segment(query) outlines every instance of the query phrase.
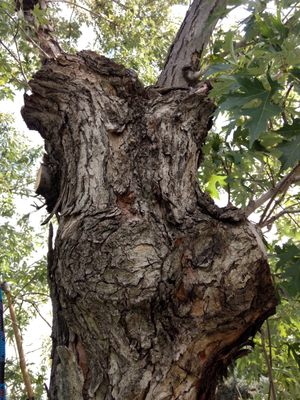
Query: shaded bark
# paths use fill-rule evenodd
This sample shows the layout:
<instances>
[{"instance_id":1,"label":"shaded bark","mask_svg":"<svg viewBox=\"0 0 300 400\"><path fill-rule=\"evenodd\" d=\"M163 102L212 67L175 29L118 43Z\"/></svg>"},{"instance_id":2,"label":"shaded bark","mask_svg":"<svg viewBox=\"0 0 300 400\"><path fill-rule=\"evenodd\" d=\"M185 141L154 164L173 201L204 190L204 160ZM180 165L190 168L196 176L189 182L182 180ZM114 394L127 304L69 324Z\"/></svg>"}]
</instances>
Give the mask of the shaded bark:
<instances>
[{"instance_id":1,"label":"shaded bark","mask_svg":"<svg viewBox=\"0 0 300 400\"><path fill-rule=\"evenodd\" d=\"M49 279L54 311L53 338L53 361L50 390L52 399L62 400L91 399L141 400L190 399L206 400L213 399L217 380L266 318L274 312L276 301L267 260L259 234L237 209L219 209L198 187L196 176L201 154L214 106L209 99L192 90L172 90L162 95L152 89L145 89L132 72L99 55L86 51L74 56L62 56L45 64L31 82L32 95L26 96L22 114L29 128L38 130L45 140L47 171L50 171L55 198L48 207L50 211L55 207L60 215L54 249L49 252Z\"/></svg>"}]
</instances>

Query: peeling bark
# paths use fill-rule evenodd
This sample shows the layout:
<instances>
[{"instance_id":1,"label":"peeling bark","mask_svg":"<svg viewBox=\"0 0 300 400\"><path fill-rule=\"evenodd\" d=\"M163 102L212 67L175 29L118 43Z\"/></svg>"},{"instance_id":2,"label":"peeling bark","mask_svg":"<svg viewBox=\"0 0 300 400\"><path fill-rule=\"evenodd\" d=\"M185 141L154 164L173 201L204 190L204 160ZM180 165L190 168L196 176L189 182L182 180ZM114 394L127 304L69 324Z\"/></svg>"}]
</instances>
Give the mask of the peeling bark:
<instances>
[{"instance_id":1,"label":"peeling bark","mask_svg":"<svg viewBox=\"0 0 300 400\"><path fill-rule=\"evenodd\" d=\"M50 246L48 261L49 279L54 311L53 338L53 361L50 390L52 400L96 399L137 400L213 399L218 378L265 319L274 312L276 301L267 260L254 228L237 210L219 209L198 187L196 176L203 145L214 106L209 99L192 90L173 90L163 95L152 89L145 89L132 72L95 53L84 51L75 56L62 56L45 64L31 82L32 95L26 95L22 114L29 128L38 130L45 140L46 161L56 199L51 203L59 202L59 225L54 249Z\"/></svg>"}]
</instances>

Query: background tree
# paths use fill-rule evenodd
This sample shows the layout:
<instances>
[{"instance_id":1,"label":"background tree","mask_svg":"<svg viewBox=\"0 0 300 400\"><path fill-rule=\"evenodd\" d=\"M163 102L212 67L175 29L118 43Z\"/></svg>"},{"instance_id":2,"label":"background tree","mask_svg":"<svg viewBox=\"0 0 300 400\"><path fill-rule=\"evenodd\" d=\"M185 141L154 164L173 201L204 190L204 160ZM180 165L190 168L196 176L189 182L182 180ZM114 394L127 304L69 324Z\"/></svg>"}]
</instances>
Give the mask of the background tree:
<instances>
[{"instance_id":1,"label":"background tree","mask_svg":"<svg viewBox=\"0 0 300 400\"><path fill-rule=\"evenodd\" d=\"M236 30L217 31L205 58L203 51L218 18L226 13L223 2L200 2L194 1L170 51L157 88L144 90L134 73L90 52L57 57L61 50L50 34L49 17L41 9L23 1L24 19L15 19L11 2L2 7L5 21L10 20L7 38L11 38L13 21L21 36L8 45L3 42L4 56L13 60L21 75L14 78L19 86L28 85L20 45L33 57L24 36L47 58L58 58L47 62L31 84L33 96L27 97L23 114L29 126L37 128L46 140L47 156L45 160L52 186L43 189L48 201L48 209L61 214L55 250L49 252L49 275L55 312L52 387L52 398L186 398L213 398L216 379L233 359L243 353L242 348L274 308L275 301L259 233L243 218L263 206L259 226L268 227L280 217L291 216L297 225L297 193L288 189L298 181L297 58L292 59L290 48L297 56L298 2L278 2L276 12L267 9L265 2L251 2L248 7L252 13ZM165 28L149 30L153 40L145 53L141 32L150 26L141 15L161 18L149 4L142 12L131 3L112 2L108 5L89 3L90 13L102 22L93 23L111 54L142 71L144 79L151 80L160 64L155 59L168 42L158 42ZM220 210L194 185L193 178L214 106L206 97L210 85L185 80L183 72L198 72L200 56L205 77L213 77L213 88L210 95L229 118L228 124L209 135L203 150L206 155L200 169L200 183L216 197L220 186L228 192L228 205ZM294 273L298 246L289 244L282 247L269 246L278 259L277 272L286 276L286 287L291 288L288 271ZM72 3L79 22L89 23L84 5ZM78 25L69 22L68 51L72 51L70 38L79 38ZM296 361L299 353L293 338L287 349ZM275 399L274 380L270 369L271 394ZM138 16L141 24L132 25L133 16ZM243 212L233 209L232 203L243 207ZM262 346L266 355L266 339L263 335ZM290 269L284 269L286 259L290 261ZM232 8L241 2L231 2Z\"/></svg>"},{"instance_id":2,"label":"background tree","mask_svg":"<svg viewBox=\"0 0 300 400\"><path fill-rule=\"evenodd\" d=\"M34 172L33 167L41 156L41 149L30 149L24 137L13 128L13 122L11 116L1 113L0 118L0 155L1 159L0 168L0 235L1 245L0 268L0 282L9 281L14 289L14 303L18 321L24 333L31 319L40 314L40 306L49 298L46 285L47 281L45 257L37 253L43 242L41 235L35 232L29 221L30 213L23 213L24 208L29 210L28 204L33 203L33 181ZM6 382L9 393L11 399L26 399L23 393L23 386L17 358L8 357L6 371ZM33 377L37 396L41 395L44 390L44 384L46 372L45 363L41 361L39 372ZM13 340L13 333L12 326L7 315L5 322L7 342L12 346ZM12 351L7 351L8 355L12 355Z\"/></svg>"}]
</instances>

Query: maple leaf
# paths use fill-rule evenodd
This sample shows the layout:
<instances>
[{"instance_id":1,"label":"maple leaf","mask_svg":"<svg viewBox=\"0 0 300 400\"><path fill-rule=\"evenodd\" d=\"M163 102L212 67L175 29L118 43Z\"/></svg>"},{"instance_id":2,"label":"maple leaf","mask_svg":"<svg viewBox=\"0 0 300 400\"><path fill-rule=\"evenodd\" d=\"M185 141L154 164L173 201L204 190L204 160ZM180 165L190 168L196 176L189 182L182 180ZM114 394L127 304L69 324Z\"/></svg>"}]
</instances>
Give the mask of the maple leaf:
<instances>
[{"instance_id":1,"label":"maple leaf","mask_svg":"<svg viewBox=\"0 0 300 400\"><path fill-rule=\"evenodd\" d=\"M295 119L291 125L286 124L276 132L281 134L283 138L283 142L277 146L278 150L282 153L279 159L282 165L282 168L285 169L292 167L298 162L300 161L300 119Z\"/></svg>"},{"instance_id":2,"label":"maple leaf","mask_svg":"<svg viewBox=\"0 0 300 400\"><path fill-rule=\"evenodd\" d=\"M256 78L251 79L246 77L236 76L234 77L238 84L237 92L228 95L225 101L219 105L221 111L231 111L236 117L245 116L249 118L245 125L249 132L249 136L250 146L252 146L255 140L259 139L260 135L264 133L267 129L269 120L281 112L281 108L271 100L274 94L279 90L280 86L277 82L272 80L269 74L267 72L267 78L270 86L267 90L260 80Z\"/></svg>"}]
</instances>

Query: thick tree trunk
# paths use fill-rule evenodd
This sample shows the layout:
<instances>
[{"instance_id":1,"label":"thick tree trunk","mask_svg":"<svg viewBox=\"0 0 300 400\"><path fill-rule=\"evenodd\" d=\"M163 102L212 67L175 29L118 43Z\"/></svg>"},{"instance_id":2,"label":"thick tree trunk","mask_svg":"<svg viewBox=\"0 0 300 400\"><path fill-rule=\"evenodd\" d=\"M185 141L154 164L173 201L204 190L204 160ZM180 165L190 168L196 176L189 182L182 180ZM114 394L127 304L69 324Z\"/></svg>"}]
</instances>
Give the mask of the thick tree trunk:
<instances>
[{"instance_id":1,"label":"thick tree trunk","mask_svg":"<svg viewBox=\"0 0 300 400\"><path fill-rule=\"evenodd\" d=\"M196 176L201 156L201 147L206 137L214 105L195 90L172 90L162 95L152 89L144 89L132 72L93 52L82 52L75 56L61 56L55 61L47 62L31 83L32 95L25 97L24 118L29 128L38 130L45 140L46 153L44 173L48 173L47 188L43 190L50 210L58 210L60 215L54 250L49 250L49 280L54 310L53 343L53 362L50 392L52 400L110 400L213 399L217 379L267 317L274 312L276 302L268 265L261 241L253 226L237 211L217 208L198 188Z\"/></svg>"}]
</instances>

